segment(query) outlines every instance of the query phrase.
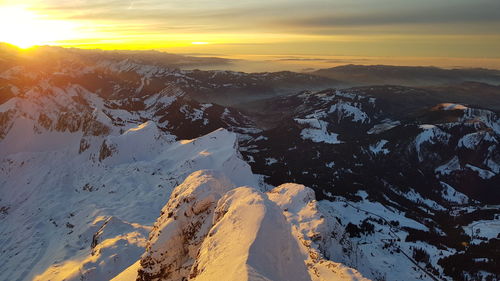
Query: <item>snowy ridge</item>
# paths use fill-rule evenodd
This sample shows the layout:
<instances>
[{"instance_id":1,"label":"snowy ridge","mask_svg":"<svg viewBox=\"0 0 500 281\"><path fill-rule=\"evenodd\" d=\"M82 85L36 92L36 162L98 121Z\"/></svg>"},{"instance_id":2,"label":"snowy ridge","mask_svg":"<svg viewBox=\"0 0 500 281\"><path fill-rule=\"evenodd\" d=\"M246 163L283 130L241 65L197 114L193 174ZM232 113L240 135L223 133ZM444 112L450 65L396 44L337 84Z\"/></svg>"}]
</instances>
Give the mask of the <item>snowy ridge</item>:
<instances>
[{"instance_id":1,"label":"snowy ridge","mask_svg":"<svg viewBox=\"0 0 500 281\"><path fill-rule=\"evenodd\" d=\"M460 120L461 122L482 123L487 127L491 128L496 134L500 134L500 118L493 112L489 110L480 109L472 108L468 108L464 110L464 113Z\"/></svg>"},{"instance_id":2,"label":"snowy ridge","mask_svg":"<svg viewBox=\"0 0 500 281\"><path fill-rule=\"evenodd\" d=\"M98 68L103 68L111 71L120 73L125 72L135 72L147 78L151 78L155 75L160 75L168 73L172 71L168 68L163 66L152 65L148 65L130 60L131 59L125 59L120 61L110 60L104 60L99 62L95 67Z\"/></svg>"},{"instance_id":3,"label":"snowy ridge","mask_svg":"<svg viewBox=\"0 0 500 281\"><path fill-rule=\"evenodd\" d=\"M447 162L440 166L435 169L435 172L440 174L443 175L449 175L453 172L462 169L459 161L458 157L455 156Z\"/></svg>"},{"instance_id":4,"label":"snowy ridge","mask_svg":"<svg viewBox=\"0 0 500 281\"><path fill-rule=\"evenodd\" d=\"M378 124L375 125L367 131L367 134L379 134L383 132L391 129L399 125L400 125L401 122L399 121L385 120L382 120L386 122Z\"/></svg>"},{"instance_id":5,"label":"snowy ridge","mask_svg":"<svg viewBox=\"0 0 500 281\"><path fill-rule=\"evenodd\" d=\"M290 228L279 208L268 199L266 195L253 188L247 187L239 187L227 193L218 203L215 211L214 224L201 247L197 261L194 266L190 278L192 280L249 280L306 280L310 279L304 260L304 256L290 232Z\"/></svg>"},{"instance_id":6,"label":"snowy ridge","mask_svg":"<svg viewBox=\"0 0 500 281\"><path fill-rule=\"evenodd\" d=\"M423 130L420 134L416 136L415 141L415 145L417 152L419 160L422 161L424 160L424 154L423 149L426 144L447 143L450 137L450 135L442 130L438 127L434 125L429 125L425 124L418 127Z\"/></svg>"},{"instance_id":7,"label":"snowy ridge","mask_svg":"<svg viewBox=\"0 0 500 281\"><path fill-rule=\"evenodd\" d=\"M251 173L250 167L239 158L235 134L222 129L197 139L174 142L169 135L159 131L153 122L148 122L117 136L89 138L89 147L79 154L78 141L67 147L63 146L55 150L32 152L18 152L4 156L0 165L1 205L6 207L7 215L0 220L0 239L4 253L8 260L0 265L0 279L71 280L105 280L110 279L136 261L144 250L148 226L151 225L173 187L193 171L210 168L226 174L236 183L258 186L259 178ZM103 141L108 144L110 153L99 161ZM82 133L72 133L78 137Z\"/></svg>"},{"instance_id":8,"label":"snowy ridge","mask_svg":"<svg viewBox=\"0 0 500 281\"><path fill-rule=\"evenodd\" d=\"M103 135L109 133L112 123L110 119L101 111L96 107L89 107L74 100L80 98L91 100L96 100L95 96L81 87L77 86L72 86L62 89L45 82L21 95L10 100L1 106L0 111L0 115L8 116L7 117L1 127L0 136L12 138L11 142L16 142L23 139L21 133L25 135L24 139L40 134L55 132L66 134L80 131L85 135L94 136ZM32 147L33 143L29 143L24 146L20 146L20 144L14 144L16 148L12 147L3 151L15 152ZM3 144L8 143L10 140L4 140ZM22 130L27 127L34 130ZM9 133L12 129L13 133Z\"/></svg>"},{"instance_id":9,"label":"snowy ridge","mask_svg":"<svg viewBox=\"0 0 500 281\"><path fill-rule=\"evenodd\" d=\"M225 175L208 170L193 173L180 185L173 192L151 232L146 252L141 259L138 274L138 280L293 280L312 280L316 281L337 280L365 280L357 271L340 264L324 259L321 252L324 245L321 240L328 237L326 223L316 206L313 191L301 185L291 184L282 185L265 194L254 188L246 186L237 188ZM131 274L132 269L123 276Z\"/></svg>"},{"instance_id":10,"label":"snowy ridge","mask_svg":"<svg viewBox=\"0 0 500 281\"><path fill-rule=\"evenodd\" d=\"M443 198L450 202L452 202L460 204L465 204L469 202L471 200L466 195L460 192L456 191L453 187L448 184L444 182L440 182L441 184L444 188L442 192L442 194Z\"/></svg>"},{"instance_id":11,"label":"snowy ridge","mask_svg":"<svg viewBox=\"0 0 500 281\"><path fill-rule=\"evenodd\" d=\"M436 168L435 172L440 175L451 175L459 171L469 170L475 172L480 178L485 179L489 179L497 175L496 173L492 171L480 168L476 166L469 164L462 165L456 156L444 164Z\"/></svg>"},{"instance_id":12,"label":"snowy ridge","mask_svg":"<svg viewBox=\"0 0 500 281\"><path fill-rule=\"evenodd\" d=\"M358 107L354 105L354 106L349 102L347 102L341 101L331 106L328 112L329 113L336 113L339 121L345 118L352 118L352 122L358 122L363 123L368 122L370 121L368 115L364 112Z\"/></svg>"},{"instance_id":13,"label":"snowy ridge","mask_svg":"<svg viewBox=\"0 0 500 281\"><path fill-rule=\"evenodd\" d=\"M499 144L496 138L489 133L484 131L468 134L464 136L460 139L458 143L458 147L463 147L469 149L474 149L479 146L482 142L490 142L495 144Z\"/></svg>"}]
</instances>

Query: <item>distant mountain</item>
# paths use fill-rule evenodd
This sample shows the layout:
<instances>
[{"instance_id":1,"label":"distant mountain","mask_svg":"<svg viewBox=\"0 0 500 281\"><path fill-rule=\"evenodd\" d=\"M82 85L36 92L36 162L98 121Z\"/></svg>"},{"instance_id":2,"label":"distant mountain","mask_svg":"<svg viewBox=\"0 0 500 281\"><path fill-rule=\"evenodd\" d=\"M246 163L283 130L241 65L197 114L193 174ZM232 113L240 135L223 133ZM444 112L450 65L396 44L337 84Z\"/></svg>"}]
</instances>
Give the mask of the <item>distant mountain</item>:
<instances>
[{"instance_id":1,"label":"distant mountain","mask_svg":"<svg viewBox=\"0 0 500 281\"><path fill-rule=\"evenodd\" d=\"M69 63L75 66L87 63L96 63L105 57L108 60L117 61L128 60L136 62L141 62L148 65L175 68L228 64L231 60L215 57L197 57L174 54L152 50L137 51L123 50L107 50L93 49L89 50L73 48L66 48L51 46L42 46L31 48L26 50L22 50L12 45L0 42L0 50L2 53L2 58L8 58L15 59L17 64L28 63L32 66L47 63L45 66L50 68L60 66L61 63Z\"/></svg>"},{"instance_id":2,"label":"distant mountain","mask_svg":"<svg viewBox=\"0 0 500 281\"><path fill-rule=\"evenodd\" d=\"M297 73L286 71L278 72L248 73L229 71L219 71L181 70L187 67L204 66L215 64L220 65L231 61L214 57L194 57L171 54L155 51L112 51L69 49L45 46L26 51L21 51L14 47L0 43L4 63L0 62L0 72L3 64L6 77L25 68L30 70L30 75L36 75L38 79L41 75L50 76L58 85L77 84L81 85L92 91L100 90L102 95L109 97L120 98L125 97L130 98L160 91L167 84L172 84L189 94L190 98L195 99L200 102L213 102L223 105L230 105L278 95L289 94L308 89L320 89L337 85L334 80L313 75ZM148 83L144 84L144 78L148 78ZM39 81L34 78L33 83ZM120 86L120 90L113 89Z\"/></svg>"},{"instance_id":3,"label":"distant mountain","mask_svg":"<svg viewBox=\"0 0 500 281\"><path fill-rule=\"evenodd\" d=\"M431 90L433 97L438 98L442 101L446 99L448 101L452 100L461 103L473 104L483 108L490 109L497 112L500 112L500 85L496 86L477 82L465 82L460 84L428 87L427 89Z\"/></svg>"},{"instance_id":4,"label":"distant mountain","mask_svg":"<svg viewBox=\"0 0 500 281\"><path fill-rule=\"evenodd\" d=\"M434 67L408 66L370 65L346 65L325 69L321 69L310 73L312 74L332 79L343 82L344 87L376 85L391 85L414 86L425 86L449 84L453 84L471 81L476 82L486 83L494 85L500 85L500 70L495 70L475 68L453 69L445 69Z\"/></svg>"}]
</instances>

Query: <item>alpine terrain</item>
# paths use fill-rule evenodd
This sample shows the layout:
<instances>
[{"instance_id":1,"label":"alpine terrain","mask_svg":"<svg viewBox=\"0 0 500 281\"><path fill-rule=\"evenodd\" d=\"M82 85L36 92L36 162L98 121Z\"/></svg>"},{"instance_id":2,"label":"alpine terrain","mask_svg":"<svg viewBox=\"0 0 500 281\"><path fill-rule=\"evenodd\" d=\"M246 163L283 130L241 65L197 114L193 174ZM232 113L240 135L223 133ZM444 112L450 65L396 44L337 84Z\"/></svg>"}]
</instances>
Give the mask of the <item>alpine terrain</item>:
<instances>
[{"instance_id":1,"label":"alpine terrain","mask_svg":"<svg viewBox=\"0 0 500 281\"><path fill-rule=\"evenodd\" d=\"M203 71L195 68L227 61L223 59L182 56L150 51L103 51L40 47L26 51L0 44L0 280L191 280L314 281L345 280L500 280L500 77L497 71L480 69L454 70L423 68L348 66L306 73L284 72L249 73L217 70Z\"/></svg>"}]
</instances>

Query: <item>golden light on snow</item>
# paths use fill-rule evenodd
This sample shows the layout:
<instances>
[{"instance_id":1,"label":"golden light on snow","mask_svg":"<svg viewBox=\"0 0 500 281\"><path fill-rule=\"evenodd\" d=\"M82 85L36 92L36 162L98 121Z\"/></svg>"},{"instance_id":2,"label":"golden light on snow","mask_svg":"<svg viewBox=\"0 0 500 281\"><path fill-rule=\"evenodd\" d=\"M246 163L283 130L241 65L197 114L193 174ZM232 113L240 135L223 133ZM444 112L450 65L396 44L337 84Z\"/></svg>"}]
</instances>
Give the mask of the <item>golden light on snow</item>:
<instances>
[{"instance_id":1,"label":"golden light on snow","mask_svg":"<svg viewBox=\"0 0 500 281\"><path fill-rule=\"evenodd\" d=\"M75 23L65 21L49 19L41 15L34 13L22 6L4 6L0 8L0 41L12 44L22 48L28 48L37 45L43 45L50 44L58 40L66 40L71 38L75 33Z\"/></svg>"},{"instance_id":2,"label":"golden light on snow","mask_svg":"<svg viewBox=\"0 0 500 281\"><path fill-rule=\"evenodd\" d=\"M131 128L127 131L131 132L135 131L139 131L147 127L148 125L147 121L146 123L143 123L139 125L136 127Z\"/></svg>"}]
</instances>

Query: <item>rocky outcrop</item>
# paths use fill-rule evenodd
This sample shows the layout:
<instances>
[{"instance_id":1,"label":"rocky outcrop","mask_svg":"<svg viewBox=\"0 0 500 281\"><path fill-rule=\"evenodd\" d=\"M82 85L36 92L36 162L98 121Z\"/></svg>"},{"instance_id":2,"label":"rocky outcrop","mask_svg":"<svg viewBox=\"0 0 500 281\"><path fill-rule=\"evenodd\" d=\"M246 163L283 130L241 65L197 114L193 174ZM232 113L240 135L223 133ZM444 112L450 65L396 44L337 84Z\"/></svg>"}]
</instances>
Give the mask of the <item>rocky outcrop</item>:
<instances>
[{"instance_id":1,"label":"rocky outcrop","mask_svg":"<svg viewBox=\"0 0 500 281\"><path fill-rule=\"evenodd\" d=\"M314 191L301 185L289 184L281 186L268 193L264 193L255 188L246 186L235 188L231 181L222 174L211 171L199 171L192 174L180 185L175 189L154 226L149 239L146 251L141 259L137 280L143 281L178 280L195 280L199 281L220 280L256 280L286 280L293 281L312 280L316 281L331 280L360 280L364 279L358 272L341 264L326 260L319 249L319 241L328 236L328 230L323 217L315 206Z\"/></svg>"},{"instance_id":2,"label":"rocky outcrop","mask_svg":"<svg viewBox=\"0 0 500 281\"><path fill-rule=\"evenodd\" d=\"M182 280L188 276L194 263L201 244L212 226L214 210L219 199L229 190L233 187L229 180L219 173L211 171L199 171L192 174L180 185L174 190L168 203L162 210L161 215L156 222L150 235L146 251L141 260L141 267L139 271L138 280Z\"/></svg>"}]
</instances>

